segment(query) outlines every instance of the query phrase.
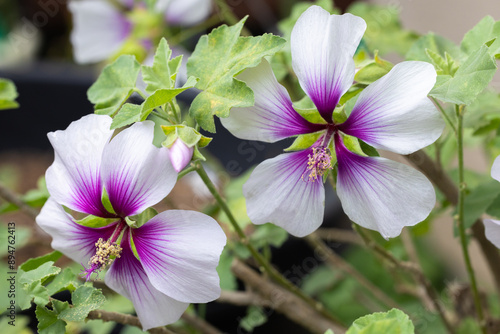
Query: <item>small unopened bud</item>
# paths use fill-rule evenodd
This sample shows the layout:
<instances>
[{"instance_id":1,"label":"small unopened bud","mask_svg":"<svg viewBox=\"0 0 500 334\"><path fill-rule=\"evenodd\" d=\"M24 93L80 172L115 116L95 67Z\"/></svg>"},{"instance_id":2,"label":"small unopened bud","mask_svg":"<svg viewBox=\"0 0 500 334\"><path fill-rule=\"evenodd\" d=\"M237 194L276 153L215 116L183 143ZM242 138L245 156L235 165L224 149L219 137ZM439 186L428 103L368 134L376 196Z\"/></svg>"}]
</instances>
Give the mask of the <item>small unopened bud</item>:
<instances>
[{"instance_id":1,"label":"small unopened bud","mask_svg":"<svg viewBox=\"0 0 500 334\"><path fill-rule=\"evenodd\" d=\"M194 147L188 147L182 140L177 138L170 148L167 148L169 153L171 162L175 170L179 173L191 160L193 155Z\"/></svg>"}]
</instances>

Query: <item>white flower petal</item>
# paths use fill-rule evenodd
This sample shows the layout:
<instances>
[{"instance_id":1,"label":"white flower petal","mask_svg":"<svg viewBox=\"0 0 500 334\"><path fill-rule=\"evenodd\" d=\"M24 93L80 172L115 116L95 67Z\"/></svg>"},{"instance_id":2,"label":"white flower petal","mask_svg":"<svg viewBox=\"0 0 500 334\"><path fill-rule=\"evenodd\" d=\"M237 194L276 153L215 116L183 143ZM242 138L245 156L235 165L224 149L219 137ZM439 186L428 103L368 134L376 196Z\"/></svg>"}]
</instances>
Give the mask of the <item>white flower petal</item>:
<instances>
[{"instance_id":1,"label":"white flower petal","mask_svg":"<svg viewBox=\"0 0 500 334\"><path fill-rule=\"evenodd\" d=\"M83 1L70 1L68 6L73 15L73 29L71 33L71 40L73 47L75 60L81 64L97 62L104 60L111 56L120 49L123 43L130 33L132 28L132 24L128 20L119 10L107 1L101 0L87 0Z\"/></svg>"},{"instance_id":2,"label":"white flower petal","mask_svg":"<svg viewBox=\"0 0 500 334\"><path fill-rule=\"evenodd\" d=\"M106 240L110 238L116 227L115 223L109 225L101 228L91 228L80 225L74 222L72 217L64 211L63 207L57 203L51 196L43 207L40 213L36 218L36 221L41 228L53 238L51 245L53 249L58 250L76 262L86 266L90 259L95 253L95 243L100 238Z\"/></svg>"},{"instance_id":3,"label":"white flower petal","mask_svg":"<svg viewBox=\"0 0 500 334\"><path fill-rule=\"evenodd\" d=\"M246 199L247 212L249 217L254 224L262 224L270 222L285 229L294 236L302 237L311 233L321 225L324 216L325 196L323 184L321 177L314 181L309 181L307 170L308 154L312 153L312 149L308 150L282 154L274 158L266 160L257 166L243 187L243 193Z\"/></svg>"},{"instance_id":4,"label":"white flower petal","mask_svg":"<svg viewBox=\"0 0 500 334\"><path fill-rule=\"evenodd\" d=\"M302 87L315 104L321 114L328 122L332 122L332 113L340 98L349 88L353 82L355 70L354 62L352 58L363 35L367 25L362 18L350 14L338 15L331 15L321 7L312 6L299 17L292 31L291 38L292 65Z\"/></svg>"},{"instance_id":5,"label":"white flower petal","mask_svg":"<svg viewBox=\"0 0 500 334\"><path fill-rule=\"evenodd\" d=\"M157 215L141 227L132 231L132 238L142 264L153 286L163 293L179 301L197 303L205 303L220 297L219 277L216 269L220 256L226 242L226 236L216 221L207 215L195 211L175 210L169 210Z\"/></svg>"},{"instance_id":6,"label":"white flower petal","mask_svg":"<svg viewBox=\"0 0 500 334\"><path fill-rule=\"evenodd\" d=\"M410 61L397 64L389 73L367 87L360 95L347 121L338 127L341 131L361 139L374 147L391 151L402 154L408 154L429 145L439 138L444 128L445 124L435 106L427 97L436 80L436 73L432 65L424 62Z\"/></svg>"},{"instance_id":7,"label":"white flower petal","mask_svg":"<svg viewBox=\"0 0 500 334\"><path fill-rule=\"evenodd\" d=\"M289 95L285 88L280 85L277 81L268 62L264 59L257 67L248 69L238 76L238 79L243 81L253 90L255 98L255 102L254 106L246 108L232 108L229 118L221 118L221 123L235 136L241 139L256 140L267 142L273 142L296 135L315 132L324 128L325 126L309 123L293 109L291 100Z\"/></svg>"},{"instance_id":8,"label":"white flower petal","mask_svg":"<svg viewBox=\"0 0 500 334\"><path fill-rule=\"evenodd\" d=\"M483 221L485 228L485 235L488 240L498 248L500 248L500 221L496 220L488 219L484 219Z\"/></svg>"},{"instance_id":9,"label":"white flower petal","mask_svg":"<svg viewBox=\"0 0 500 334\"><path fill-rule=\"evenodd\" d=\"M54 163L49 167L46 173L46 182L49 193L57 202L73 210L107 218L109 215L101 203L102 187L100 173L102 153L113 132L109 129L112 121L109 116L99 115L87 115L79 120L71 123L66 130L60 130L47 134L55 152Z\"/></svg>"},{"instance_id":10,"label":"white flower petal","mask_svg":"<svg viewBox=\"0 0 500 334\"><path fill-rule=\"evenodd\" d=\"M400 233L403 227L416 225L427 217L435 205L435 191L429 180L421 173L409 166L379 157L363 157L348 151L340 140L336 140L336 149L338 161L337 193L340 199L344 211L352 221L366 228L378 231L385 238L397 237Z\"/></svg>"},{"instance_id":11,"label":"white flower petal","mask_svg":"<svg viewBox=\"0 0 500 334\"><path fill-rule=\"evenodd\" d=\"M154 122L146 121L135 124L116 135L104 149L101 173L104 185L114 210L122 217L136 214L157 203L166 197L176 183L177 175L171 164L167 150L155 147L152 143L154 134Z\"/></svg>"},{"instance_id":12,"label":"white flower petal","mask_svg":"<svg viewBox=\"0 0 500 334\"><path fill-rule=\"evenodd\" d=\"M156 10L160 12L165 12L165 18L168 23L173 25L188 26L194 25L202 21L210 15L212 8L212 0L158 0L156 4Z\"/></svg>"},{"instance_id":13,"label":"white flower petal","mask_svg":"<svg viewBox=\"0 0 500 334\"><path fill-rule=\"evenodd\" d=\"M173 323L178 320L189 304L178 301L167 296L153 287L150 282L144 269L131 250L129 238L130 234L126 230L121 244L122 250L121 256L114 261L107 273L105 277L105 283L113 290L131 300L144 330Z\"/></svg>"},{"instance_id":14,"label":"white flower petal","mask_svg":"<svg viewBox=\"0 0 500 334\"><path fill-rule=\"evenodd\" d=\"M500 156L498 156L495 160L492 166L491 171L491 175L495 180L500 181Z\"/></svg>"}]
</instances>

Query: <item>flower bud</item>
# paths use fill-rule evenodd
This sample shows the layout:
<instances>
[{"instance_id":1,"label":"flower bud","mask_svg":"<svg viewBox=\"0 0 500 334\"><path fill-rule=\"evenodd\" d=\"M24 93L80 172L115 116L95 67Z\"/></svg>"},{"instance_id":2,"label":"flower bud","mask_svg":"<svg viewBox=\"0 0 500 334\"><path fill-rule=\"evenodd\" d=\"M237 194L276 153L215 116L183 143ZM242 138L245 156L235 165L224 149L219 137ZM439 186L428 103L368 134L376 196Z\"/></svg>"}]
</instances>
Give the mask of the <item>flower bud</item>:
<instances>
[{"instance_id":1,"label":"flower bud","mask_svg":"<svg viewBox=\"0 0 500 334\"><path fill-rule=\"evenodd\" d=\"M170 148L167 148L169 153L170 159L173 166L176 171L179 172L191 161L193 155L194 147L188 147L182 140L177 138Z\"/></svg>"}]
</instances>

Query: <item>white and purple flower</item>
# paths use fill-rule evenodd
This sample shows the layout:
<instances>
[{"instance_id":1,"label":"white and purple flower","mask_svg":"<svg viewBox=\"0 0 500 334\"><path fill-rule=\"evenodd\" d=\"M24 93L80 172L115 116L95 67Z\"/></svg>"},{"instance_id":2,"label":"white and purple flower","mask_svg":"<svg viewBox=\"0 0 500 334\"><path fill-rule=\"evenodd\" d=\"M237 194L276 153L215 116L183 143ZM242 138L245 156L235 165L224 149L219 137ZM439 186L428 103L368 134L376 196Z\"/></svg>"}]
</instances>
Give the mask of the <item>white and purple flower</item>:
<instances>
[{"instance_id":1,"label":"white and purple flower","mask_svg":"<svg viewBox=\"0 0 500 334\"><path fill-rule=\"evenodd\" d=\"M138 228L133 228L127 223L128 217L136 215L163 199L176 184L177 174L170 163L168 150L153 146L153 123L149 121L137 123L119 133L112 140L111 117L99 115L88 115L70 125L66 130L49 133L48 137L55 151L55 160L46 173L47 188L51 196L45 204L36 220L43 230L53 237L52 246L77 262L88 265L84 272L87 279L109 265L104 281L110 288L130 299L133 303L144 330L174 322L180 317L190 303L206 303L220 296L219 278L216 270L221 252L226 242L225 234L215 220L197 211L171 210L158 214ZM64 208L107 219L108 224L100 227L89 227L78 223L73 218ZM103 201L106 193L108 200Z\"/></svg>"},{"instance_id":2,"label":"white and purple flower","mask_svg":"<svg viewBox=\"0 0 500 334\"><path fill-rule=\"evenodd\" d=\"M229 117L221 120L223 125L238 138L271 142L298 135L320 133L319 139L308 149L284 154L265 161L256 167L243 189L249 217L255 225L270 222L282 227L295 236L304 236L316 230L322 223L324 212L324 189L322 177L331 167L331 148L333 144L338 166L337 191L344 210L351 220L364 227L379 231L386 239L400 234L403 227L414 225L426 218L435 204L435 191L424 175L410 167L384 158L363 156L353 152L346 147L346 137L356 137L376 148L403 154L409 154L434 142L442 133L444 123L435 107L427 97L436 80L436 73L432 65L424 62L404 62L397 65L385 76L368 86L359 96L346 122L338 123L333 120L333 113L341 97L352 86L355 70L353 56L366 27L364 20L351 14L331 15L318 6L312 6L298 20L291 34L292 64L301 86L315 105L323 121L312 123L303 118L294 108L287 92L277 81L269 65L264 59L258 67L248 69L239 76L255 93L255 106L247 108L233 108Z\"/></svg>"},{"instance_id":3,"label":"white and purple flower","mask_svg":"<svg viewBox=\"0 0 500 334\"><path fill-rule=\"evenodd\" d=\"M73 16L73 29L71 33L71 39L75 61L81 64L93 63L105 60L116 54L133 33L134 25L133 21L127 13L134 8L134 0L120 0L116 2L122 4L123 8L119 8L108 0L70 0L68 7ZM175 26L191 26L203 21L211 12L212 0L158 0L155 7L155 12L163 15L163 19L167 24ZM155 37L151 36L142 36L139 41L146 51L152 51ZM157 31L162 31L157 27L146 29L152 35Z\"/></svg>"}]
</instances>

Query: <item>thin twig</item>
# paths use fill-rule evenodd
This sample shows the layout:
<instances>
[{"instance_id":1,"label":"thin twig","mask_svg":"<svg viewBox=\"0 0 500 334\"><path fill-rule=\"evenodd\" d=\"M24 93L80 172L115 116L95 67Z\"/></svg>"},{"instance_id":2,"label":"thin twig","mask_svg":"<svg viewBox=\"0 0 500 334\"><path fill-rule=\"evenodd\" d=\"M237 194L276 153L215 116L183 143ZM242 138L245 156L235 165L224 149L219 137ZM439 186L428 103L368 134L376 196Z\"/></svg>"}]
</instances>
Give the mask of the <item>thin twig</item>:
<instances>
[{"instance_id":1,"label":"thin twig","mask_svg":"<svg viewBox=\"0 0 500 334\"><path fill-rule=\"evenodd\" d=\"M411 235L408 229L403 229L401 235L401 240L411 262L415 264L421 272L423 272L418 255L416 248ZM426 292L425 287L421 285L417 285L417 296L421 299L423 303L429 310L434 308L432 299L430 297Z\"/></svg>"},{"instance_id":2,"label":"thin twig","mask_svg":"<svg viewBox=\"0 0 500 334\"><path fill-rule=\"evenodd\" d=\"M229 304L239 306L243 306L256 305L266 307L270 307L271 305L268 301L263 299L256 294L250 291L240 292L242 291L234 291L222 290L220 297L215 302Z\"/></svg>"},{"instance_id":3,"label":"thin twig","mask_svg":"<svg viewBox=\"0 0 500 334\"><path fill-rule=\"evenodd\" d=\"M451 204L456 206L458 202L458 188L448 174L441 170L431 158L423 151L419 150L404 157L428 177L443 194L445 197ZM497 291L500 292L500 255L497 248L490 242L486 239L484 231L484 226L479 218L474 223L471 228L474 237L478 242L484 256L489 266L489 268L493 276Z\"/></svg>"},{"instance_id":4,"label":"thin twig","mask_svg":"<svg viewBox=\"0 0 500 334\"><path fill-rule=\"evenodd\" d=\"M245 264L239 260L235 259L232 264L231 269L234 274L250 288L270 303L271 308L284 315L292 321L302 326L313 333L323 334L329 329L333 330L336 334L341 334L345 333L345 329L317 312L304 301L292 293L264 278Z\"/></svg>"},{"instance_id":5,"label":"thin twig","mask_svg":"<svg viewBox=\"0 0 500 334\"><path fill-rule=\"evenodd\" d=\"M378 300L387 306L401 309L401 306L377 286L367 279L358 271L329 248L319 237L316 233L313 233L304 238L312 248L320 251L324 259L332 268L341 270L353 278L364 287Z\"/></svg>"},{"instance_id":6,"label":"thin twig","mask_svg":"<svg viewBox=\"0 0 500 334\"><path fill-rule=\"evenodd\" d=\"M18 207L21 212L22 212L34 220L37 216L39 212L37 210L30 206L20 199L20 196L19 196L9 189L4 186L5 185L0 184L0 197L4 199L6 201Z\"/></svg>"},{"instance_id":7,"label":"thin twig","mask_svg":"<svg viewBox=\"0 0 500 334\"><path fill-rule=\"evenodd\" d=\"M182 319L203 334L221 334L222 332L209 323L207 322L203 319L195 315L184 313L181 317Z\"/></svg>"},{"instance_id":8,"label":"thin twig","mask_svg":"<svg viewBox=\"0 0 500 334\"><path fill-rule=\"evenodd\" d=\"M88 313L87 319L94 320L101 320L105 322L112 321L116 322L121 324L134 326L142 329L142 326L138 318L135 316L130 315L116 312L112 312L103 310L95 310ZM165 327L156 327L148 330L149 333L154 334L173 334L176 333L170 330Z\"/></svg>"}]
</instances>

